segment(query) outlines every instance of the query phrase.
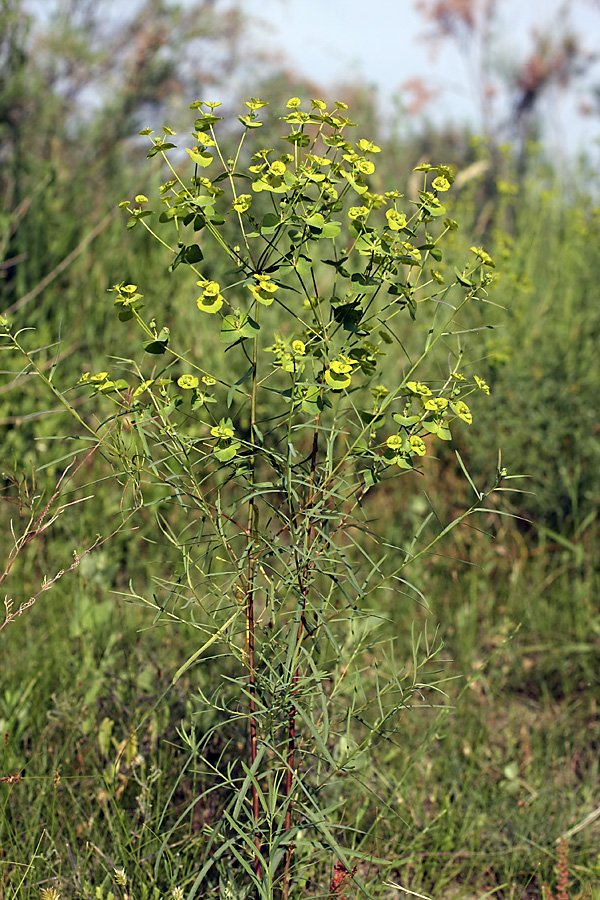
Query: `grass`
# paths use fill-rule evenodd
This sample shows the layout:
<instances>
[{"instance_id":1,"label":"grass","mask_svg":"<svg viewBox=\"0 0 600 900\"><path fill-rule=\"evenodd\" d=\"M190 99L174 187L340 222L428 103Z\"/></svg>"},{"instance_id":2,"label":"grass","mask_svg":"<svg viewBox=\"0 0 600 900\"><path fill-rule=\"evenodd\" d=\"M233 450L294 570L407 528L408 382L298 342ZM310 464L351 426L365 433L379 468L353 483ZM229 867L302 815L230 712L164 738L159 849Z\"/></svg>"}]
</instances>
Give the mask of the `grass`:
<instances>
[{"instance_id":1,"label":"grass","mask_svg":"<svg viewBox=\"0 0 600 900\"><path fill-rule=\"evenodd\" d=\"M558 838L568 835L571 897L594 897L598 881L597 822L583 823L597 807L598 759L598 614L580 601L598 590L595 530L589 530L579 559L570 549L527 545L516 532L496 542L466 534L474 566L466 569L446 560L432 563L423 576L430 612L390 597L385 628L397 633L408 657L412 622L442 623L447 697L436 710L427 694L404 719L401 734L379 745L367 767L367 782L388 802L385 814L373 819L371 806L349 781L343 796L349 823L355 819L374 836L377 856L369 882L376 894L386 896L384 878L434 898L481 895L488 891L505 898L540 897L541 883L555 884ZM37 896L39 888L60 885L65 895L108 895L115 867L123 866L135 887L131 896L153 897L192 883L195 858L215 810L205 803L193 805L204 785L182 736L200 726L202 669L192 669L164 696L176 667L193 648L193 636L184 629L149 629L149 613L111 596L102 588L110 562L105 556L2 632L3 683L0 704L2 786L0 824L3 896L25 898ZM171 831L169 846L160 853L164 834ZM245 741L243 732L221 739ZM459 536L455 555L465 553ZM224 749L215 738L214 757Z\"/></svg>"}]
</instances>

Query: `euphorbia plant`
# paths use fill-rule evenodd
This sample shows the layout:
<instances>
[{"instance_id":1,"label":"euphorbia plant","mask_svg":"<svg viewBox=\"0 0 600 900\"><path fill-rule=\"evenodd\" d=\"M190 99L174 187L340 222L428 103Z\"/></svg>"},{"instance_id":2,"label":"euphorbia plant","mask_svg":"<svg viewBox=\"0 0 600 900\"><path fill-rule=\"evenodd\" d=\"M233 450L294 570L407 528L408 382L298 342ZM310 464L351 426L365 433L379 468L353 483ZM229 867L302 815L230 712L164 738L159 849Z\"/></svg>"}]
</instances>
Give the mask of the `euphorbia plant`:
<instances>
[{"instance_id":1,"label":"euphorbia plant","mask_svg":"<svg viewBox=\"0 0 600 900\"><path fill-rule=\"evenodd\" d=\"M134 505L143 505L151 484L163 485L172 508L157 520L182 557L179 571L157 579L165 601L142 599L176 619L188 605L204 640L176 674L225 654L230 663L215 668L213 693L201 699L212 718L203 735L181 732L212 781L194 803L216 796L220 815L206 827L205 853L188 896L196 895L215 867L262 898L299 893L307 860L324 848L338 868L360 884L354 866L365 854L345 832L340 799L332 800L331 787L343 775L370 782L363 764L371 742L386 739L421 683L420 669L436 655L440 645L424 641L407 664L374 680L366 677L378 638L368 599L379 587L405 585L404 570L459 522L479 508L505 473L465 513L422 545L383 555L365 511L368 493L399 477L414 477L437 440L450 441L452 428L473 421L467 398L476 390L490 393L482 379L462 373L461 335L452 336L452 321L467 304L484 299L494 263L482 248L473 247L471 260L447 274L443 259L444 237L459 226L447 216L443 199L455 179L448 165L420 165L424 187L409 201L395 188L376 191L379 147L353 129L345 104L312 100L307 108L292 97L281 120L287 127L278 150L246 145L260 133L262 100L248 100L236 149L228 156L219 141L219 103L196 102L191 144L183 157L170 127L159 137L148 128L149 158L161 155L169 172L153 205L144 194L123 203L128 228L145 227L169 254L172 273L195 272L196 291L178 289L179 302L194 304L207 348L221 347L226 365L214 354L192 355L161 311L151 285L118 284L113 287L119 319L142 330L141 357L127 360L128 373L84 373L79 383L115 402L110 429L97 433L119 460L118 477L131 485ZM226 743L243 725L248 742L234 754ZM217 764L205 754L217 734L225 747ZM218 255L229 261L229 272L217 275ZM151 315L145 315L143 291L150 298Z\"/></svg>"}]
</instances>

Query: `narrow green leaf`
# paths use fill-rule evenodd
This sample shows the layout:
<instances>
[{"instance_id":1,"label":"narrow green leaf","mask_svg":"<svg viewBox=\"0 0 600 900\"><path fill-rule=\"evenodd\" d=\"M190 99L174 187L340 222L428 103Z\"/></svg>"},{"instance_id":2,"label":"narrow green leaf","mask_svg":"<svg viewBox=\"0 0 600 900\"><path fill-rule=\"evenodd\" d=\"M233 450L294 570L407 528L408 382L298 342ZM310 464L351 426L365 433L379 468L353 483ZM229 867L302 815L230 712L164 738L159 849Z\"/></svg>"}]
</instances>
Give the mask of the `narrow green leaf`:
<instances>
[{"instance_id":1,"label":"narrow green leaf","mask_svg":"<svg viewBox=\"0 0 600 900\"><path fill-rule=\"evenodd\" d=\"M173 686L189 667L215 642L223 638L228 628L235 620L240 613L240 609L236 609L226 622L197 650L191 655L181 667L177 670L172 679Z\"/></svg>"},{"instance_id":2,"label":"narrow green leaf","mask_svg":"<svg viewBox=\"0 0 600 900\"><path fill-rule=\"evenodd\" d=\"M474 491L478 500L481 500L484 495L476 487L463 462L462 458L458 450L455 450L455 454L462 470L470 485Z\"/></svg>"},{"instance_id":3,"label":"narrow green leaf","mask_svg":"<svg viewBox=\"0 0 600 900\"><path fill-rule=\"evenodd\" d=\"M235 384L232 384L227 394L226 404L228 409L230 408L237 387L244 383L254 372L254 365L252 364L242 377L235 382Z\"/></svg>"},{"instance_id":4,"label":"narrow green leaf","mask_svg":"<svg viewBox=\"0 0 600 900\"><path fill-rule=\"evenodd\" d=\"M153 157L157 154L166 150L171 149L176 149L176 144L168 142L163 143L155 144L147 154L147 160Z\"/></svg>"},{"instance_id":5,"label":"narrow green leaf","mask_svg":"<svg viewBox=\"0 0 600 900\"><path fill-rule=\"evenodd\" d=\"M454 271L456 277L460 284L467 287L474 287L473 282L463 273L455 266Z\"/></svg>"}]
</instances>

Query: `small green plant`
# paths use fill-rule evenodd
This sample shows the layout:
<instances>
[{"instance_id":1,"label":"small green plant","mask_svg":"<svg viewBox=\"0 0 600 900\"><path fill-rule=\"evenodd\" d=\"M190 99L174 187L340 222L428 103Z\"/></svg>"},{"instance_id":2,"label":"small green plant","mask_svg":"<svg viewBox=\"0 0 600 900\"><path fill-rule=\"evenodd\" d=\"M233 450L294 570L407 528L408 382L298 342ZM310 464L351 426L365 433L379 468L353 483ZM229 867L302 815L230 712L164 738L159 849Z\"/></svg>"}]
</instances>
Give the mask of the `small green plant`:
<instances>
[{"instance_id":1,"label":"small green plant","mask_svg":"<svg viewBox=\"0 0 600 900\"><path fill-rule=\"evenodd\" d=\"M177 292L177 303L196 303L206 354L199 358L189 352L156 296L147 315L143 288L124 280L112 288L119 319L141 331L141 354L83 374L78 383L94 397L98 417L93 425L37 367L38 375L102 447L123 489L123 510L152 509L164 537L176 548L180 562L171 573L156 559L156 593L151 599L131 589L128 598L153 607L156 621L190 621L201 636L197 650L173 674L173 683L195 664L213 672L211 692L198 693L198 721L179 732L202 776L203 788L163 837L156 867L181 823L199 806L215 811L204 822L204 852L186 892L190 898L218 883L227 896L288 897L312 893L336 897L352 883L369 896L360 869L382 814L368 769L369 749L375 742L395 741L401 715L416 699L431 705L442 702L438 636L414 635L412 660L396 660L393 643L381 641L377 598L390 591L398 604L421 595L405 578L407 567L433 551L439 539L477 510L507 476L499 463L494 484L480 492L458 460L477 498L471 507L445 526L429 513L398 547L376 531L377 498L395 478L416 479L427 456L462 423L471 424L470 395L490 392L483 378L465 372L461 312L469 303L485 303L494 263L484 249L475 246L463 268L444 271L443 238L458 227L443 205L455 177L448 165L420 165L423 187L411 201L379 184L376 163L380 148L362 135L355 139L345 104L312 100L307 110L293 97L281 119L288 126L278 150L246 146L260 132L262 100L247 101L239 142L229 154L219 136L219 103L196 102L191 146L180 148L170 127L158 137L148 128L149 158L161 155L169 173L152 204L144 194L119 204L128 214L127 228L146 227L168 255L169 271L187 274ZM356 825L349 784L373 794L372 806ZM4 337L37 368L21 337L3 319ZM217 259L226 258L230 270L216 279ZM387 355L395 361L381 381L380 365Z\"/></svg>"}]
</instances>

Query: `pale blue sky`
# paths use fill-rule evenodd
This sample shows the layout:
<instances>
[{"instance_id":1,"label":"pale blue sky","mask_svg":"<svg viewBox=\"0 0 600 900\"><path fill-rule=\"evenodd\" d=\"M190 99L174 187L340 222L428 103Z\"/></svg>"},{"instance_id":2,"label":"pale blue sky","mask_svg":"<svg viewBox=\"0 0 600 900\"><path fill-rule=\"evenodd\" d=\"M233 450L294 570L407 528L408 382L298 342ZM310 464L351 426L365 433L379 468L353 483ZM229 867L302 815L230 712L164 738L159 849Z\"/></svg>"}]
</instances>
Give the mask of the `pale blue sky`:
<instances>
[{"instance_id":1,"label":"pale blue sky","mask_svg":"<svg viewBox=\"0 0 600 900\"><path fill-rule=\"evenodd\" d=\"M290 65L326 88L358 77L378 87L383 109L391 108L391 100L401 84L416 76L422 76L433 89L445 86L441 102L429 110L436 121L476 120L477 104L469 89L464 58L448 41L432 59L432 46L419 37L427 30L427 23L417 14L415 0L263 0L241 0L245 10L259 21L255 32L263 49L289 57ZM587 0L504 0L500 4L503 41L500 54L502 61L523 57L528 47L528 37L532 28L551 26L558 8L567 8L572 25L583 37L587 48L596 52L600 47L600 4ZM599 118L585 120L575 112L584 95L579 96L554 94L548 114L548 136L551 143L567 142L571 151L583 143L589 144L600 132ZM596 81L600 84L600 67L595 67Z\"/></svg>"},{"instance_id":2,"label":"pale blue sky","mask_svg":"<svg viewBox=\"0 0 600 900\"><path fill-rule=\"evenodd\" d=\"M340 84L359 79L377 87L382 113L392 112L402 84L415 77L421 77L430 89L438 92L440 100L427 108L427 113L436 124L470 122L476 130L480 127L476 94L468 77L465 59L450 41L445 41L434 56L431 44L422 38L429 26L416 9L418 0L237 0L250 18L255 21L251 38L245 42L250 58L254 49L287 60L286 68L297 71L322 87L327 100ZM498 0L501 41L497 49L500 64L507 65L526 56L531 28L546 30L555 23L558 10L566 9L573 29L582 36L585 48L594 52L600 52L600 0ZM581 102L588 99L582 85L578 92L554 93L548 100L546 112L546 135L548 143L560 153L571 155L584 146L595 159L600 152L600 116L583 117L576 112ZM123 15L122 0L96 0L109 18ZM28 4L40 17L52 7L46 0L29 0ZM591 82L600 85L600 63L598 59L591 73ZM127 0L127 13L131 14L144 0ZM236 0L217 0L217 7L232 5ZM257 89L245 84L236 86L254 94ZM185 6L192 0L177 0Z\"/></svg>"}]
</instances>

